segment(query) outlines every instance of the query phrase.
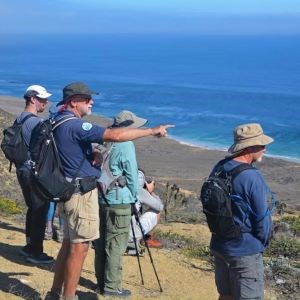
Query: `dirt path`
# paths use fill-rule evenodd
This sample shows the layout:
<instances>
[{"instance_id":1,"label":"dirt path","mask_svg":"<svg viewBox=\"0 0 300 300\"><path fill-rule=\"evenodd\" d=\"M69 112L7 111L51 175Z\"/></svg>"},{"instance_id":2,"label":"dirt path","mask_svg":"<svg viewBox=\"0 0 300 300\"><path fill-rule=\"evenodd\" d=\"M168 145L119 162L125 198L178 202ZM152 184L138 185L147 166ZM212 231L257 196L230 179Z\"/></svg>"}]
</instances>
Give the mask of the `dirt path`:
<instances>
[{"instance_id":1,"label":"dirt path","mask_svg":"<svg viewBox=\"0 0 300 300\"><path fill-rule=\"evenodd\" d=\"M172 251L164 249L151 249L153 258L164 293L159 292L158 285L147 253L141 260L145 285L142 287L136 257L124 257L123 287L131 290L133 295L130 299L198 299L203 299L208 300L213 299L217 299L217 292L214 284L213 273L210 271L204 271L207 267L200 260L194 261L189 260L174 250ZM45 294L50 287L52 282L53 274L51 270L52 266L46 267L33 266L25 261L18 253L18 252L24 244L24 225L20 222L15 221L9 218L2 217L0 223L0 299L38 299L43 298ZM97 294L93 291L95 280L93 268L94 252L90 250L84 266L78 292L80 299L102 299L103 297L97 298ZM161 230L172 231L176 230L180 233L193 236L203 232L203 228L199 225L177 224L171 224L167 226L160 225ZM50 255L56 257L61 245L53 241L45 241L45 251Z\"/></svg>"}]
</instances>

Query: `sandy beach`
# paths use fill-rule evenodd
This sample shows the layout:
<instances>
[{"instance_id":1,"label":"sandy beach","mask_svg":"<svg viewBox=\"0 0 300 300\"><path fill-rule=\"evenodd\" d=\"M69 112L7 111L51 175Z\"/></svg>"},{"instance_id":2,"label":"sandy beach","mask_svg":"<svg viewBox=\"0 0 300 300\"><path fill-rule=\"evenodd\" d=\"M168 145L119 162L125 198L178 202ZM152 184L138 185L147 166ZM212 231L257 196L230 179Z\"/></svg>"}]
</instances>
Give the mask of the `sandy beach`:
<instances>
[{"instance_id":1,"label":"sandy beach","mask_svg":"<svg viewBox=\"0 0 300 300\"><path fill-rule=\"evenodd\" d=\"M175 183L179 186L192 192L196 195L199 193L203 180L209 173L213 165L220 159L224 157L227 153L223 151L209 150L182 144L169 138L161 138L149 137L135 141L138 159L141 168L145 170L149 176L153 176L158 182L165 183ZM276 193L277 199L282 202L286 203L289 210L293 210L300 211L299 191L300 179L300 164L298 163L270 157L265 157L262 163L257 164L273 192ZM8 96L0 96L0 108L11 114L15 115L21 112L24 107L24 100ZM88 118L94 123L106 126L112 121L104 117L93 115ZM227 134L232 136L232 131Z\"/></svg>"}]
</instances>

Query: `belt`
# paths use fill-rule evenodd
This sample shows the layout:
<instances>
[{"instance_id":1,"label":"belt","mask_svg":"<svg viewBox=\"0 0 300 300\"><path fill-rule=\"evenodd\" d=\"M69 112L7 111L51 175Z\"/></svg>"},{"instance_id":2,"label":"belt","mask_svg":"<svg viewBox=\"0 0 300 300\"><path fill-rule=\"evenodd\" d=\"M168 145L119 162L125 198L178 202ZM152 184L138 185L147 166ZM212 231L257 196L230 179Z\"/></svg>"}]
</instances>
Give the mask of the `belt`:
<instances>
[{"instance_id":1,"label":"belt","mask_svg":"<svg viewBox=\"0 0 300 300\"><path fill-rule=\"evenodd\" d=\"M89 176L91 177L80 178L76 178L74 181L75 188L74 193L79 193L84 194L96 188L96 178L93 176ZM73 179L68 177L66 177L66 180L70 182L72 182Z\"/></svg>"}]
</instances>

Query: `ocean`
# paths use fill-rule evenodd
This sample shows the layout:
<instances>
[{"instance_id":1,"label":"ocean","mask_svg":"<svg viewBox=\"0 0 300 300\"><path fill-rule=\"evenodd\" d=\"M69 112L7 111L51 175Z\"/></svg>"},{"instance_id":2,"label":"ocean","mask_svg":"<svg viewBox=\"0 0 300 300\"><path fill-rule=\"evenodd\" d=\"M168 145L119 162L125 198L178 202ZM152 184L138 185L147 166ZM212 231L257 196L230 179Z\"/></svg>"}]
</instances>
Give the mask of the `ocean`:
<instances>
[{"instance_id":1,"label":"ocean","mask_svg":"<svg viewBox=\"0 0 300 300\"><path fill-rule=\"evenodd\" d=\"M23 35L9 36L1 35L0 40L0 94L21 97L29 84L41 84L54 94L50 100L57 102L61 99L63 86L74 81L83 81L100 93L95 98L94 113L112 117L125 108L149 120L149 125L164 124L175 124L175 128L169 131L170 137L182 142L211 149L225 150L231 145L233 128L240 124L252 122L261 123L266 133L274 138L275 142L268 147L268 154L274 156L300 162L300 36L200 36L148 35Z\"/></svg>"}]
</instances>

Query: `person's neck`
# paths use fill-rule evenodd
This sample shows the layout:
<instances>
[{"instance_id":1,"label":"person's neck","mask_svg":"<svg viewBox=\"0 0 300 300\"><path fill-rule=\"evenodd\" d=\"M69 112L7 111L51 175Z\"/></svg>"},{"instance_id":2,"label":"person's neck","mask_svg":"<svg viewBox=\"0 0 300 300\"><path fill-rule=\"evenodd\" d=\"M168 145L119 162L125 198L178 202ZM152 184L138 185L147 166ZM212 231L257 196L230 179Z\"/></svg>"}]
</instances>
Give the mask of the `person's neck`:
<instances>
[{"instance_id":1,"label":"person's neck","mask_svg":"<svg viewBox=\"0 0 300 300\"><path fill-rule=\"evenodd\" d=\"M37 115L38 113L35 107L30 106L26 106L24 110L26 112L33 113L31 114Z\"/></svg>"},{"instance_id":2,"label":"person's neck","mask_svg":"<svg viewBox=\"0 0 300 300\"><path fill-rule=\"evenodd\" d=\"M67 110L68 110L74 113L75 116L79 118L82 118L84 116L81 116L77 109L75 108L77 107L72 108L74 107L67 106Z\"/></svg>"},{"instance_id":3,"label":"person's neck","mask_svg":"<svg viewBox=\"0 0 300 300\"><path fill-rule=\"evenodd\" d=\"M233 159L233 160L243 163L251 164L253 161L252 162L252 157L249 155L241 155L243 156L238 156L234 158Z\"/></svg>"}]
</instances>

